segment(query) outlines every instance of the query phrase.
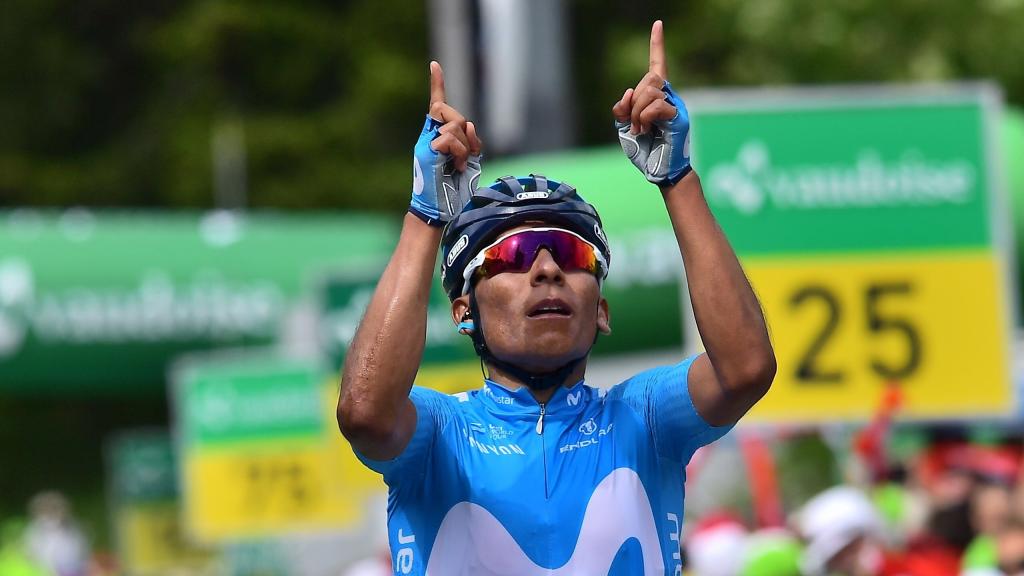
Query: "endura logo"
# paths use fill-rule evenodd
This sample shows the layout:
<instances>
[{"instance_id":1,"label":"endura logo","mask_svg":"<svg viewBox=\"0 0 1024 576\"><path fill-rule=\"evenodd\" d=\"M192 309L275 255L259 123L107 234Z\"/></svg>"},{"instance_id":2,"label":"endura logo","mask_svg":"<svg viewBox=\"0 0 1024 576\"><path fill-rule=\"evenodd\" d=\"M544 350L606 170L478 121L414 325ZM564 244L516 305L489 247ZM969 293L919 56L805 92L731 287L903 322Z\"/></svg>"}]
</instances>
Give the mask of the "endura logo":
<instances>
[{"instance_id":1,"label":"endura logo","mask_svg":"<svg viewBox=\"0 0 1024 576\"><path fill-rule=\"evenodd\" d=\"M24 342L28 328L26 314L34 298L34 280L32 272L27 263L19 259L0 260L0 358L12 356L18 352Z\"/></svg>"},{"instance_id":2,"label":"endura logo","mask_svg":"<svg viewBox=\"0 0 1024 576\"><path fill-rule=\"evenodd\" d=\"M921 151L914 149L905 150L896 161L885 161L878 150L866 147L847 163L811 164L782 167L773 165L768 147L760 140L749 140L740 147L734 162L717 165L712 169L708 179L709 196L718 204L730 205L742 214L751 215L758 213L770 203L777 209L796 210L905 205L961 204L967 202L977 183L977 176L974 166L964 159L934 160L925 158Z\"/></svg>"},{"instance_id":3,"label":"endura logo","mask_svg":"<svg viewBox=\"0 0 1024 576\"><path fill-rule=\"evenodd\" d=\"M579 429L580 433L587 435L592 435L596 431L598 427L596 423L593 418L587 419L587 421L580 425Z\"/></svg>"},{"instance_id":4,"label":"endura logo","mask_svg":"<svg viewBox=\"0 0 1024 576\"><path fill-rule=\"evenodd\" d=\"M584 448L597 445L601 438L611 433L615 423L611 423L606 427L600 430L594 421L591 419L579 427L580 433L588 436L578 441L566 444L559 447L559 453L565 453ZM596 436L593 435L596 431Z\"/></svg>"}]
</instances>

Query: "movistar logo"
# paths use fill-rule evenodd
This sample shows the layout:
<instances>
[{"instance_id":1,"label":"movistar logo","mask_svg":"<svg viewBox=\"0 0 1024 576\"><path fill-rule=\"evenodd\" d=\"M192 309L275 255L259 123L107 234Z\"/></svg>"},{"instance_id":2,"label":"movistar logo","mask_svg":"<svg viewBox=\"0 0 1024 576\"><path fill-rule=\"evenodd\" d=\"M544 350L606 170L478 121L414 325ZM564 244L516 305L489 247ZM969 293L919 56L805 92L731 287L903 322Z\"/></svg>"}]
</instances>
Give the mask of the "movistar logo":
<instances>
[{"instance_id":1,"label":"movistar logo","mask_svg":"<svg viewBox=\"0 0 1024 576\"><path fill-rule=\"evenodd\" d=\"M639 547L635 574L666 574L666 568L662 550L662 542L649 497L637 473L627 468L618 468L611 472L595 487L577 524L561 523L557 529L565 550L572 552L558 558L559 565L539 564L525 552L510 530L482 504L463 501L452 506L441 521L429 555L425 573L442 575L471 573L475 576L493 576L513 574L520 576L566 576L578 574L608 574L621 548L630 540ZM520 522L514 533L528 534Z\"/></svg>"},{"instance_id":2,"label":"movistar logo","mask_svg":"<svg viewBox=\"0 0 1024 576\"><path fill-rule=\"evenodd\" d=\"M573 393L569 393L567 396L567 404L570 406L575 406L579 404L582 394L582 390L579 390Z\"/></svg>"},{"instance_id":3,"label":"movistar logo","mask_svg":"<svg viewBox=\"0 0 1024 576\"><path fill-rule=\"evenodd\" d=\"M716 165L711 171L708 180L709 197L717 204L730 205L738 211L750 215L758 213L770 204L778 210L801 210L908 205L960 204L968 201L978 178L973 164L963 159L937 160L928 159L918 149L908 149L895 161L883 160L881 153L872 147L864 148L846 163L774 166L768 147L760 140L749 140L740 147L734 162Z\"/></svg>"}]
</instances>

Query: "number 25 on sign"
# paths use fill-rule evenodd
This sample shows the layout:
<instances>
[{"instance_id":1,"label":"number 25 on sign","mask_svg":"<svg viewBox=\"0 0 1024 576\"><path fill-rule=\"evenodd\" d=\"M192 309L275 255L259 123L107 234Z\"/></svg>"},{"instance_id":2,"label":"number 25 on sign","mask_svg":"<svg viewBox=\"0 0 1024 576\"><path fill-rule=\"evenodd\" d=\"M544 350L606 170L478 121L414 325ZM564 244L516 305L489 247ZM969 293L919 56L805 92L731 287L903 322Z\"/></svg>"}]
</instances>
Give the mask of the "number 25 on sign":
<instances>
[{"instance_id":1,"label":"number 25 on sign","mask_svg":"<svg viewBox=\"0 0 1024 576\"><path fill-rule=\"evenodd\" d=\"M1009 313L992 297L1001 281L994 255L968 251L932 257L911 254L773 259L752 258L743 265L762 302L780 367L772 390L750 415L754 421L813 421L860 418L874 411L886 382L895 380L904 388L905 415L922 419L996 412L1008 404L1005 342L998 337Z\"/></svg>"}]
</instances>

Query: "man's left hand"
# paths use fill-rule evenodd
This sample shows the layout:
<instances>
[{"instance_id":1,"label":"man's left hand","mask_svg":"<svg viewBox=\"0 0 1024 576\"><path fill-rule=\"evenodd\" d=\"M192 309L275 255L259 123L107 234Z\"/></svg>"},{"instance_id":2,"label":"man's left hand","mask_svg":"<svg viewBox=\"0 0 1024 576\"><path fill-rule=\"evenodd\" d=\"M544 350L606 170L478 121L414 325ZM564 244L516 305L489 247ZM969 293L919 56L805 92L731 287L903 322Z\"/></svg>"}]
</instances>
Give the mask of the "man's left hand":
<instances>
[{"instance_id":1,"label":"man's left hand","mask_svg":"<svg viewBox=\"0 0 1024 576\"><path fill-rule=\"evenodd\" d=\"M649 70L635 88L627 89L622 98L612 108L620 143L625 154L649 181L663 188L675 184L691 170L689 154L689 117L684 103L667 80L662 21L654 22L651 32Z\"/></svg>"}]
</instances>

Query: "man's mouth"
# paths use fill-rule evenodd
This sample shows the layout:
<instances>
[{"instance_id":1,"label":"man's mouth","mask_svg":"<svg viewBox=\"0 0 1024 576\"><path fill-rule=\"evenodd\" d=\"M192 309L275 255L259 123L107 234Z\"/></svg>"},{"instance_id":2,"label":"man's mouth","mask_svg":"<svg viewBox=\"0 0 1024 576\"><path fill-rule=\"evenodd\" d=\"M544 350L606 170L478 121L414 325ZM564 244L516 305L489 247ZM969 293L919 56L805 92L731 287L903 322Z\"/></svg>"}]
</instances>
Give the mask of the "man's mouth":
<instances>
[{"instance_id":1,"label":"man's mouth","mask_svg":"<svg viewBox=\"0 0 1024 576\"><path fill-rule=\"evenodd\" d=\"M526 315L530 318L547 318L568 317L572 315L572 310L570 306L560 299L551 298L543 300L532 307Z\"/></svg>"}]
</instances>

